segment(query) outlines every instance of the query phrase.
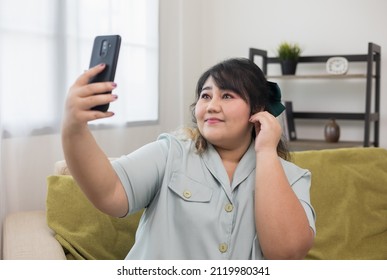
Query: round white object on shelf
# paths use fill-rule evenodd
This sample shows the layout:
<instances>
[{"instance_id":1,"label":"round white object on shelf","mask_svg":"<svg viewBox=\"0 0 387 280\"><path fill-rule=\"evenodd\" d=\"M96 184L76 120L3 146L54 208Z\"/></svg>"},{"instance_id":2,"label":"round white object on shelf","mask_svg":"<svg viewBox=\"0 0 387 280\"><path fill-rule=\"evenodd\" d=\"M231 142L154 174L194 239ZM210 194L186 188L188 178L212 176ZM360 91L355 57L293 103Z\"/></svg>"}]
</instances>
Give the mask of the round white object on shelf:
<instances>
[{"instance_id":1,"label":"round white object on shelf","mask_svg":"<svg viewBox=\"0 0 387 280\"><path fill-rule=\"evenodd\" d=\"M326 71L330 74L334 74L339 75L346 74L348 70L348 60L344 57L332 57L328 59L326 65Z\"/></svg>"}]
</instances>

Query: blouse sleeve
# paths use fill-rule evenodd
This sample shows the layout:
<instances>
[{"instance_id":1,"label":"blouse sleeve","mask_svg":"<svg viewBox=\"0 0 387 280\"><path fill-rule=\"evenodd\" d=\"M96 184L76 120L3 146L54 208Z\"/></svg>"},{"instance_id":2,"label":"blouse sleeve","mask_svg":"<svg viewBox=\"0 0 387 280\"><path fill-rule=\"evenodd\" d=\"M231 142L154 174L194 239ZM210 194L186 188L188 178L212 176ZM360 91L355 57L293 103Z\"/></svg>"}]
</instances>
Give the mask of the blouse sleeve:
<instances>
[{"instance_id":1,"label":"blouse sleeve","mask_svg":"<svg viewBox=\"0 0 387 280\"><path fill-rule=\"evenodd\" d=\"M282 163L289 182L293 190L300 202L303 207L309 222L310 227L311 227L316 235L316 229L315 225L316 215L313 207L311 204L310 196L311 178L311 173L309 170L303 169L292 163L282 160Z\"/></svg>"},{"instance_id":2,"label":"blouse sleeve","mask_svg":"<svg viewBox=\"0 0 387 280\"><path fill-rule=\"evenodd\" d=\"M123 156L112 162L112 166L119 177L125 190L129 205L129 210L128 214L133 213L147 206L151 201L155 195L163 179L167 160L169 147L168 140L165 138L159 138L157 141L150 143L127 155Z\"/></svg>"}]
</instances>

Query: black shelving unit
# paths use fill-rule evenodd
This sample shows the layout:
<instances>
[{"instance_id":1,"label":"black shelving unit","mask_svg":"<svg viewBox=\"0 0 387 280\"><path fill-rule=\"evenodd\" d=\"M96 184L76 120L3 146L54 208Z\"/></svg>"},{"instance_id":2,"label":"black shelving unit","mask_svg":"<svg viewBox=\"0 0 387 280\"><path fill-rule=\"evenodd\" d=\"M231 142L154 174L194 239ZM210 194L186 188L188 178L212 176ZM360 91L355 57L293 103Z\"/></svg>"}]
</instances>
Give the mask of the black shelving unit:
<instances>
[{"instance_id":1,"label":"black shelving unit","mask_svg":"<svg viewBox=\"0 0 387 280\"><path fill-rule=\"evenodd\" d=\"M293 117L296 119L329 119L333 118L339 120L359 120L364 121L364 137L362 142L339 142L335 144L323 141L307 140L299 140L291 141L290 145L296 148L293 150L318 149L340 147L360 146L367 147L374 146L379 147L380 113L380 88L381 66L381 46L370 42L368 45L368 52L364 54L350 54L311 56L300 56L298 63L326 63L329 58L334 57L345 57L349 63L354 62L362 62L366 64L366 74L355 74L333 75L326 74L316 75L300 75L272 76L269 78L286 79L341 79L364 78L366 84L364 108L364 112L359 113L357 112L350 113L334 112L315 112L293 111ZM256 55L262 58L262 63L261 68L265 75L267 75L268 64L279 64L280 60L276 57L268 57L266 50L251 48L249 50L249 59L254 61ZM373 124L373 141L371 141L371 127ZM374 97L374 108L372 108L372 100Z\"/></svg>"}]
</instances>

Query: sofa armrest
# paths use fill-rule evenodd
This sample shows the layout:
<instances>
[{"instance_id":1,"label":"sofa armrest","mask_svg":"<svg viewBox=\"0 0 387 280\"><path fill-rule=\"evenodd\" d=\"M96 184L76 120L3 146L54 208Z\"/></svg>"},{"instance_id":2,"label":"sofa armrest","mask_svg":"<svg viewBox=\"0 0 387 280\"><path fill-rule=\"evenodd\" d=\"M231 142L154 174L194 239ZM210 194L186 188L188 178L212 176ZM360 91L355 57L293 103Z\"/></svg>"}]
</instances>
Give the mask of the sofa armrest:
<instances>
[{"instance_id":1,"label":"sofa armrest","mask_svg":"<svg viewBox=\"0 0 387 280\"><path fill-rule=\"evenodd\" d=\"M8 215L5 220L3 228L3 258L10 260L45 260L54 259L65 260L66 258L62 247L59 242L55 239L53 231L47 226L46 217L46 212L42 210L37 211L19 212Z\"/></svg>"}]
</instances>

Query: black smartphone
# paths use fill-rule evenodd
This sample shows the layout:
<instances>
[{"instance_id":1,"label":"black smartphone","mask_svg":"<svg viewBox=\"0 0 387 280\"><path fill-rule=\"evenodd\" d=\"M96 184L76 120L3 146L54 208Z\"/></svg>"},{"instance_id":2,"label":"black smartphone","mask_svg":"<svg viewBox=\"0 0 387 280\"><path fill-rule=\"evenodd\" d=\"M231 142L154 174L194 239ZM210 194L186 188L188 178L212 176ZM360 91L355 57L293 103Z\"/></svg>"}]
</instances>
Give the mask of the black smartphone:
<instances>
[{"instance_id":1,"label":"black smartphone","mask_svg":"<svg viewBox=\"0 0 387 280\"><path fill-rule=\"evenodd\" d=\"M105 35L101 36L97 36L94 41L90 63L90 68L102 63L106 65L105 69L100 73L91 79L89 83L101 82L110 81L114 81L115 74L118 60L119 53L121 42L121 37L118 35ZM91 108L91 110L97 110L105 112L109 109L109 104L103 104ZM112 92L106 92L102 94L109 94Z\"/></svg>"}]
</instances>

